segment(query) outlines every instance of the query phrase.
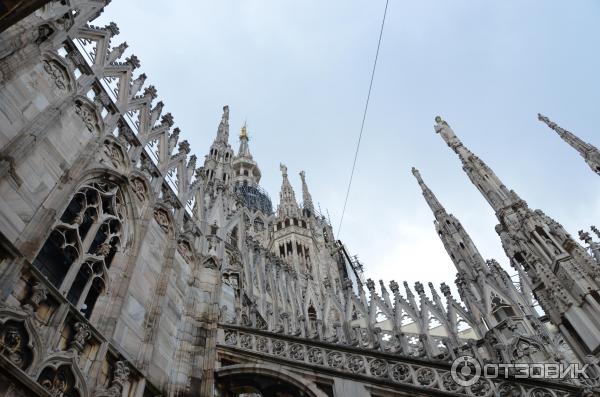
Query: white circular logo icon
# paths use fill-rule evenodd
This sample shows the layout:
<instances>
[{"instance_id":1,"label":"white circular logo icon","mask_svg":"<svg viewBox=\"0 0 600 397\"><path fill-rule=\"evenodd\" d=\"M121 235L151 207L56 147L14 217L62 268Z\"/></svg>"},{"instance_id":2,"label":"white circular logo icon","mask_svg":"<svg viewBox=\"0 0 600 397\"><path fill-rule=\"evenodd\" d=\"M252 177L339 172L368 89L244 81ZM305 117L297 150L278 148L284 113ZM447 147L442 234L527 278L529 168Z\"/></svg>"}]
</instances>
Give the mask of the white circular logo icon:
<instances>
[{"instance_id":1,"label":"white circular logo icon","mask_svg":"<svg viewBox=\"0 0 600 397\"><path fill-rule=\"evenodd\" d=\"M465 387L471 386L477 382L481 376L482 369L478 361L472 357L468 356L459 356L453 363L451 369L451 375L453 380L459 385Z\"/></svg>"}]
</instances>

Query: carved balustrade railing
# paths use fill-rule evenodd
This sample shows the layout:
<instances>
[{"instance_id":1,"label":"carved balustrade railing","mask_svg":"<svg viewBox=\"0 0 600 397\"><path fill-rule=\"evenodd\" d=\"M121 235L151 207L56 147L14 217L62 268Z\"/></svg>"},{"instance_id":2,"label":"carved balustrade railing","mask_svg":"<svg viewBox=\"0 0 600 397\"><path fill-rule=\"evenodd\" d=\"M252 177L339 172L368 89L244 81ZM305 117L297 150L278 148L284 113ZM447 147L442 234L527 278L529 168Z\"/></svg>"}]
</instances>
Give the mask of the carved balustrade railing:
<instances>
[{"instance_id":1,"label":"carved balustrade railing","mask_svg":"<svg viewBox=\"0 0 600 397\"><path fill-rule=\"evenodd\" d=\"M535 380L519 381L512 379L487 379L482 377L472 385L464 387L460 385L453 379L450 364L442 361L428 361L394 355L383 354L358 348L347 347L300 338L288 337L236 326L221 325L217 335L217 344L219 349L234 350L237 357L246 352L255 359L263 355L266 360L276 360L294 366L305 366L311 370L318 368L328 371L332 371L338 375L378 382L390 387L408 390L437 391L453 396L502 397L571 397L586 395L583 386L562 382L555 382Z\"/></svg>"}]
</instances>

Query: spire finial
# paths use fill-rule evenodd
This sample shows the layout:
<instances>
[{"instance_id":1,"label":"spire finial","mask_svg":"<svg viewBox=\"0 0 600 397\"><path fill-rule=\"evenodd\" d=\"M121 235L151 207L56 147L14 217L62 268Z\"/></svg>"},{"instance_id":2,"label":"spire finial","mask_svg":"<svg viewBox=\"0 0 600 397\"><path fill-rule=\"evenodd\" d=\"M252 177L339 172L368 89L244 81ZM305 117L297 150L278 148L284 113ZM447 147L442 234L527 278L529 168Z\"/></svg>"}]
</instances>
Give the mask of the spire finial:
<instances>
[{"instance_id":1,"label":"spire finial","mask_svg":"<svg viewBox=\"0 0 600 397\"><path fill-rule=\"evenodd\" d=\"M300 174L301 179L302 183L303 203L303 205L304 209L308 211L309 216L314 213L314 205L312 199L312 197L308 189L307 183L306 182L305 171L301 170L299 174Z\"/></svg>"},{"instance_id":2,"label":"spire finial","mask_svg":"<svg viewBox=\"0 0 600 397\"><path fill-rule=\"evenodd\" d=\"M473 184L478 187L481 193L495 211L508 206L520 199L517 194L507 188L488 165L468 149L457 136L449 125L437 115L436 120L435 130L453 151L457 154L463 165L463 169L470 179Z\"/></svg>"},{"instance_id":3,"label":"spire finial","mask_svg":"<svg viewBox=\"0 0 600 397\"><path fill-rule=\"evenodd\" d=\"M241 128L239 138L242 139L248 139L247 130L247 125L246 120Z\"/></svg>"},{"instance_id":4,"label":"spire finial","mask_svg":"<svg viewBox=\"0 0 600 397\"><path fill-rule=\"evenodd\" d=\"M420 184L424 183L423 182L420 172L417 168L413 167L412 166L411 172L412 170L412 173L415 177L419 183Z\"/></svg>"},{"instance_id":5,"label":"spire finial","mask_svg":"<svg viewBox=\"0 0 600 397\"><path fill-rule=\"evenodd\" d=\"M546 124L550 128L556 132L564 141L580 153L580 154L585 160L588 165L596 174L600 175L600 151L594 146L584 141L570 131L564 129L551 120L549 118L538 113L538 119Z\"/></svg>"},{"instance_id":6,"label":"spire finial","mask_svg":"<svg viewBox=\"0 0 600 397\"><path fill-rule=\"evenodd\" d=\"M216 141L221 141L226 142L228 141L229 131L229 107L230 106L227 105L223 106L223 111L222 118L221 120L218 128Z\"/></svg>"},{"instance_id":7,"label":"spire finial","mask_svg":"<svg viewBox=\"0 0 600 397\"><path fill-rule=\"evenodd\" d=\"M412 166L412 172L421 187L422 193L426 201L435 215L439 211L445 211L443 207L435 195L424 182L418 169Z\"/></svg>"},{"instance_id":8,"label":"spire finial","mask_svg":"<svg viewBox=\"0 0 600 397\"><path fill-rule=\"evenodd\" d=\"M280 163L280 168L282 175L282 184L280 194L280 201L278 209L278 215L280 218L287 217L291 217L298 216L299 212L299 207L296 201L294 192L289 180L288 179L288 171L286 166L282 163Z\"/></svg>"}]
</instances>

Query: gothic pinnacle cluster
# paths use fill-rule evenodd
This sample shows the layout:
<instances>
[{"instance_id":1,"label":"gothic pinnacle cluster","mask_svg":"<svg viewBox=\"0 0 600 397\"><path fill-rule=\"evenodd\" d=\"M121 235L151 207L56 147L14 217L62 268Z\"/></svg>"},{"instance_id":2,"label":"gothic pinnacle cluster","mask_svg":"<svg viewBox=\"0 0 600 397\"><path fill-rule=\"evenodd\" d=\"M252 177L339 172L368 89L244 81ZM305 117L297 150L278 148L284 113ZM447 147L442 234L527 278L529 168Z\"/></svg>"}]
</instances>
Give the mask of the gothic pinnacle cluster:
<instances>
[{"instance_id":1,"label":"gothic pinnacle cluster","mask_svg":"<svg viewBox=\"0 0 600 397\"><path fill-rule=\"evenodd\" d=\"M297 201L287 166L280 164L282 181L277 209L261 185L261 170L250 150L249 125L241 126L237 155L230 143L230 107L224 107L201 167L157 94L134 55L122 60L127 45L115 43L119 30L114 22L102 27L90 24L106 6L107 0L75 0L49 3L0 34L0 192L0 396L137 397L325 396L588 397L600 391L598 271L600 256L599 230L580 231L583 248L558 224L508 190L490 168L467 148L440 117L435 129L458 155L467 174L497 213L502 244L520 278L517 286L495 259L485 260L457 218L447 212L415 168L413 172L432 211L438 235L456 267L459 299L445 282L438 288L432 284L364 280L363 266L334 235L330 222L316 210L304 170L299 172L303 202ZM588 363L589 379L478 379L472 386L461 386L452 375L453 362L466 355L480 363ZM562 136L584 152L589 165L595 161L593 151L566 132ZM547 314L541 317L534 308L534 296Z\"/></svg>"},{"instance_id":2,"label":"gothic pinnacle cluster","mask_svg":"<svg viewBox=\"0 0 600 397\"><path fill-rule=\"evenodd\" d=\"M413 172L436 219L436 229L458 270L457 285L467 306L472 298L483 301L495 287L509 288L501 294L495 293L508 309L513 322L522 313L523 324L527 324L527 319L535 319L530 303L522 299L526 291L531 291L553 324L557 326L577 356L582 360L589 355L600 354L600 265L597 245L586 232L580 232L580 237L588 243L589 251L582 247L568 234L560 224L539 210L531 210L524 201L513 191L508 189L491 169L465 146L446 122L439 115L436 120L435 130L458 156L467 175L496 213L499 223L496 227L506 253L521 279L521 295L517 291L505 272L498 266L487 267L473 243L458 221L446 212L435 196L423 181L419 172L413 168ZM561 136L581 151L589 165L592 158L593 146L583 143L574 136L540 116L552 128L558 131ZM465 292L464 285L481 286L486 284L490 286L487 291ZM488 330L494 328L498 319L482 316ZM539 329L538 319L527 328L532 334ZM498 273L496 277L490 275L490 268Z\"/></svg>"}]
</instances>

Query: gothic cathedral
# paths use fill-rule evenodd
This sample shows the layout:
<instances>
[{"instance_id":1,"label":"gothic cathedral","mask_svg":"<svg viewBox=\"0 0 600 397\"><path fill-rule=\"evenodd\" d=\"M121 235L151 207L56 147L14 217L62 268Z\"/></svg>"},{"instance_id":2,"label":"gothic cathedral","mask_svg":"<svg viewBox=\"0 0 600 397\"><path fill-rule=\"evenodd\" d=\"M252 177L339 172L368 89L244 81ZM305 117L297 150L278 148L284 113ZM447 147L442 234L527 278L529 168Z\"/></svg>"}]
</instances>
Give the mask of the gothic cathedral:
<instances>
[{"instance_id":1,"label":"gothic cathedral","mask_svg":"<svg viewBox=\"0 0 600 397\"><path fill-rule=\"evenodd\" d=\"M136 56L121 59L127 44L117 44L118 27L114 23L101 27L92 24L108 0L65 0L50 2L0 33L0 396L109 397L201 396L206 397L351 397L374 396L587 397L600 395L600 248L598 229L579 233L580 243L543 211L532 209L460 140L448 123L437 116L434 130L458 156L464 172L498 216L497 232L518 280L517 284L495 260L483 258L459 220L445 209L416 168L412 171L432 212L438 234L456 268L457 297L448 286L375 282L363 277L363 266L334 235L329 219L316 209L308 185L310 175L280 165L281 188L276 208L260 184L262 172L251 153L246 125L241 128L236 151L231 145L229 107L225 106L212 144L201 162L181 137L172 115L164 112L155 87L147 84ZM479 377L468 384L457 380L454 364L459 357L481 364L579 363L587 367L578 377L521 379L510 371L496 378ZM600 174L600 151L539 114L539 119L579 152L594 173ZM301 185L301 203L294 190L293 183Z\"/></svg>"}]
</instances>

